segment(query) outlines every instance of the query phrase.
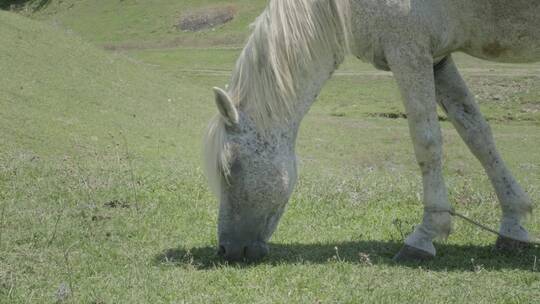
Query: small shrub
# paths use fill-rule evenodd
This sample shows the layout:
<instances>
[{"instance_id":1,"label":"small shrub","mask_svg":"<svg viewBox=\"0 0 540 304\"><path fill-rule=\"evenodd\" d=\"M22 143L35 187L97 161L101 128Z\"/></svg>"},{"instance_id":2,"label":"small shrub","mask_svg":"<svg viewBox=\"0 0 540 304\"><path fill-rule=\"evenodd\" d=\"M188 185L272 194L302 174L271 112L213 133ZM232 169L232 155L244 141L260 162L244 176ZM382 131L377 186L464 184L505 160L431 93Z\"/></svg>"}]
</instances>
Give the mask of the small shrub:
<instances>
[{"instance_id":1,"label":"small shrub","mask_svg":"<svg viewBox=\"0 0 540 304\"><path fill-rule=\"evenodd\" d=\"M25 10L31 10L36 11L47 6L51 1L52 0L0 0L0 9L16 11Z\"/></svg>"}]
</instances>

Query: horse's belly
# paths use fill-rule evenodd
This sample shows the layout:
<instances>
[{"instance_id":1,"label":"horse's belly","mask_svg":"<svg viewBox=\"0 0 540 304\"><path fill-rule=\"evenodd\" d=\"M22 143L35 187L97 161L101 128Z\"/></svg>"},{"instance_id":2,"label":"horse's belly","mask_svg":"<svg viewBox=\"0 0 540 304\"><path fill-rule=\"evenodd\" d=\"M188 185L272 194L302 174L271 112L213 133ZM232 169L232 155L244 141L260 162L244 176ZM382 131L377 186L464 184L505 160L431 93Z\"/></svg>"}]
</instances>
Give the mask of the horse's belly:
<instances>
[{"instance_id":1,"label":"horse's belly","mask_svg":"<svg viewBox=\"0 0 540 304\"><path fill-rule=\"evenodd\" d=\"M466 46L461 50L468 54L475 57L487 60L499 62L514 63L522 63L540 61L540 38L537 40L532 40L522 39L520 42L518 39L514 40L494 39L484 41L475 45Z\"/></svg>"},{"instance_id":2,"label":"horse's belly","mask_svg":"<svg viewBox=\"0 0 540 304\"><path fill-rule=\"evenodd\" d=\"M464 46L462 50L476 57L494 61L507 62L523 62L540 61L540 1L522 0L490 0L487 7L483 1L476 2L478 6L477 19L471 23L470 34L469 40Z\"/></svg>"}]
</instances>

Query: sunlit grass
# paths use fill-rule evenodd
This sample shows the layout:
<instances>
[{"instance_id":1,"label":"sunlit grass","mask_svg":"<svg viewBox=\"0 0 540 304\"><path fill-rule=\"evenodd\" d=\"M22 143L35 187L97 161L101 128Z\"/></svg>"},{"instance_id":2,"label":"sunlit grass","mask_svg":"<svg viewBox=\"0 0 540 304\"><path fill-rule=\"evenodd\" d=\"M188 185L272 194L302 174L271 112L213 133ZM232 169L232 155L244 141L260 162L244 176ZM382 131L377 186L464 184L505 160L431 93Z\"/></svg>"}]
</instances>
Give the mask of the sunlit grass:
<instances>
[{"instance_id":1,"label":"sunlit grass","mask_svg":"<svg viewBox=\"0 0 540 304\"><path fill-rule=\"evenodd\" d=\"M404 119L385 119L371 114L403 111L393 79L351 59L347 61L339 73L328 83L303 125L298 144L300 179L288 209L271 243L271 254L259 264L228 264L215 256L217 203L208 190L200 166L200 139L208 119L215 113L210 87L225 84L238 50L207 49L153 50L110 54L60 30L0 12L0 40L12 42L0 44L0 72L6 76L0 85L0 303L396 303L532 303L540 299L540 250L535 248L518 255L501 255L491 250L495 237L457 220L451 238L437 243L439 254L434 261L421 265L396 265L390 260L421 216L421 183ZM537 112L521 112L540 105L539 77L522 76L523 66L502 67L464 58L466 77L481 94L481 106L492 119L495 136L505 159L536 203L540 198L540 132ZM483 172L448 122L442 122L445 139L445 175L455 209L496 228L500 214L494 195ZM98 28L93 34L83 20L80 26L66 10L64 18L98 43L108 40ZM526 225L532 231L540 234L540 222L535 214ZM502 75L480 77L477 71L486 69ZM500 92L505 81L523 86ZM509 104L491 97L498 94L517 102ZM526 114L527 120L508 119L507 112L516 117ZM87 12L81 8L74 17ZM537 64L524 69L535 71ZM362 72L353 76L344 72Z\"/></svg>"}]
</instances>

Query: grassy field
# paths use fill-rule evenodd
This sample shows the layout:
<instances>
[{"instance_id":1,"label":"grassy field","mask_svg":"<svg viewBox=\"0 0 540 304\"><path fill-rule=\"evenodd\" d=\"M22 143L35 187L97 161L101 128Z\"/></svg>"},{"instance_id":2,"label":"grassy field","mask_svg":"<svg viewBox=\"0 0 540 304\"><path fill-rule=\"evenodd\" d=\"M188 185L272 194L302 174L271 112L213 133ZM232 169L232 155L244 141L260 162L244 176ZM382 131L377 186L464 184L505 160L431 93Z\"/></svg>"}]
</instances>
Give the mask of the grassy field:
<instances>
[{"instance_id":1,"label":"grassy field","mask_svg":"<svg viewBox=\"0 0 540 304\"><path fill-rule=\"evenodd\" d=\"M540 297L540 248L534 248L519 255L501 255L491 250L495 237L457 220L450 239L437 243L439 257L425 264L396 265L390 260L421 216L421 183L404 119L388 119L404 112L392 76L349 58L328 84L305 121L298 142L301 177L287 211L271 243L271 255L258 264L226 264L215 256L217 203L208 190L200 165L201 138L207 121L216 112L210 87L226 85L249 23L264 6L265 1L145 1L67 0L53 1L40 11L19 15L0 11L0 124L0 303L427 303L535 303ZM484 62L460 55L456 58L491 124L501 152L535 202L540 201L540 65L504 65ZM500 214L495 196L477 161L472 157L449 122L442 121L445 141L445 176L456 209L496 228ZM217 29L194 33L176 31L174 25L186 10L232 4L238 11L236 20ZM526 225L535 234L540 235L540 220L536 212Z\"/></svg>"}]
</instances>

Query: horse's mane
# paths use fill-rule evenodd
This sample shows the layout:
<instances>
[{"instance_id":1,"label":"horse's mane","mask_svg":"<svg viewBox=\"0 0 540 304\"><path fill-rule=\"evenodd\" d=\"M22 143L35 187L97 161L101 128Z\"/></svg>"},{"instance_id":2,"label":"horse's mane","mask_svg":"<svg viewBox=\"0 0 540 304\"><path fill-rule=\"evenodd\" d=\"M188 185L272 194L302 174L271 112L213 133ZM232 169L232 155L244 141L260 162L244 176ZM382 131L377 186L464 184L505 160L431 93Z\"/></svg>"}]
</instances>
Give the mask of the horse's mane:
<instances>
[{"instance_id":1,"label":"horse's mane","mask_svg":"<svg viewBox=\"0 0 540 304\"><path fill-rule=\"evenodd\" d=\"M284 122L291 118L293 107L297 101L296 94L302 74L308 74L316 70L319 57L333 54L337 63L341 63L349 49L350 17L350 0L270 0L266 9L252 25L253 31L236 64L228 91L233 103L251 118L259 130L265 131L271 123ZM211 120L205 139L205 152L206 172L214 192L219 196L222 177L228 177L228 148L225 143L225 126L221 117L217 116Z\"/></svg>"}]
</instances>

